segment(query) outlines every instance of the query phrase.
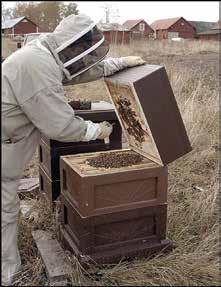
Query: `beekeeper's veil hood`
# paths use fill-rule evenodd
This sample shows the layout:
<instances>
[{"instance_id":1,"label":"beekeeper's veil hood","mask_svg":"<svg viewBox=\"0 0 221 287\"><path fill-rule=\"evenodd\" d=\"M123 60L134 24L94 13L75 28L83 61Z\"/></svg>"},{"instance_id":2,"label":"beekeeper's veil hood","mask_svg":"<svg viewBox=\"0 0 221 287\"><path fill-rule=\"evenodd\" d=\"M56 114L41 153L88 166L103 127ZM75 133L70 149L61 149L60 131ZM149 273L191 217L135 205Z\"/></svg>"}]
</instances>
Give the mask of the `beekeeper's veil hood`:
<instances>
[{"instance_id":1,"label":"beekeeper's veil hood","mask_svg":"<svg viewBox=\"0 0 221 287\"><path fill-rule=\"evenodd\" d=\"M42 42L46 44L51 51L60 67L64 73L65 77L64 82L69 81L86 71L95 65L99 62L105 57L109 50L109 46L107 42L106 42L102 33L97 27L95 23L88 16L84 15L70 15L62 20L53 32L48 35L43 36L43 38L40 38Z\"/></svg>"}]
</instances>

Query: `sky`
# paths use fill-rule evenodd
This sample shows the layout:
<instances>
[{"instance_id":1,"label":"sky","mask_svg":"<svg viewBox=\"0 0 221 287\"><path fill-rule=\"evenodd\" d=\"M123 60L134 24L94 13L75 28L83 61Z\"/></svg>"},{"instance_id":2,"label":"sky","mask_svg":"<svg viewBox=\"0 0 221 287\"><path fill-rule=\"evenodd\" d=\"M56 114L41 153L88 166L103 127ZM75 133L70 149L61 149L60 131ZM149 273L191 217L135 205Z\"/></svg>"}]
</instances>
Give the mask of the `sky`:
<instances>
[{"instance_id":1,"label":"sky","mask_svg":"<svg viewBox=\"0 0 221 287\"><path fill-rule=\"evenodd\" d=\"M89 15L93 20L97 22L101 20L101 19L105 20L105 15L104 4L107 3L111 7L112 15L110 15L110 20L113 22L117 22L121 24L126 20L139 19L143 19L149 24L156 20L160 19L177 17L181 16L188 20L193 21L208 21L215 22L219 20L219 1L112 1L106 2L90 1L73 1L78 4L78 8L79 12ZM2 1L6 7L13 7L16 2L14 1Z\"/></svg>"}]
</instances>

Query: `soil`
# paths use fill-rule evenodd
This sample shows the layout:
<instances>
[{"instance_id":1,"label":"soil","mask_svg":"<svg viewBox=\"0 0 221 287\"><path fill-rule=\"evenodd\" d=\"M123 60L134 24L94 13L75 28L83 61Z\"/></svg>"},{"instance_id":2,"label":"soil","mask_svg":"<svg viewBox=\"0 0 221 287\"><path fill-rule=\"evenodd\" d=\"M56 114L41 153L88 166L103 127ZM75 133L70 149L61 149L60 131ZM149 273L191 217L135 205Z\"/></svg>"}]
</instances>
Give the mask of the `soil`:
<instances>
[{"instance_id":1,"label":"soil","mask_svg":"<svg viewBox=\"0 0 221 287\"><path fill-rule=\"evenodd\" d=\"M133 136L138 142L142 143L144 140L144 134L145 134L139 121L136 117L136 113L132 110L130 101L122 96L120 96L118 102L117 100L118 107L119 105L118 111L120 114L123 120L127 125L128 126L127 130L129 134Z\"/></svg>"},{"instance_id":2,"label":"soil","mask_svg":"<svg viewBox=\"0 0 221 287\"><path fill-rule=\"evenodd\" d=\"M96 157L91 158L87 159L85 163L91 166L99 168L114 168L127 167L129 166L138 164L142 162L143 158L141 155L133 153L134 152L117 152L115 153L103 153Z\"/></svg>"},{"instance_id":3,"label":"soil","mask_svg":"<svg viewBox=\"0 0 221 287\"><path fill-rule=\"evenodd\" d=\"M75 110L91 110L91 101L86 101L82 100L84 101L77 100L77 101L75 100L70 102L69 101L69 105Z\"/></svg>"}]
</instances>

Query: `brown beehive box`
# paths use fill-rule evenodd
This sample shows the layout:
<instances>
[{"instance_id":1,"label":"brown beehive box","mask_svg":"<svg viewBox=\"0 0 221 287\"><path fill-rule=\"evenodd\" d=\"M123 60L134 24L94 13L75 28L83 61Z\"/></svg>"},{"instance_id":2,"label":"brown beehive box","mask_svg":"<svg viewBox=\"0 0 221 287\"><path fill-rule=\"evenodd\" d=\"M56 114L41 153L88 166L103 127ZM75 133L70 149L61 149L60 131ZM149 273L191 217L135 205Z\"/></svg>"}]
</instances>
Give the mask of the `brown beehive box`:
<instances>
[{"instance_id":1,"label":"brown beehive box","mask_svg":"<svg viewBox=\"0 0 221 287\"><path fill-rule=\"evenodd\" d=\"M164 67L156 65L143 65L123 71L105 79L106 86L115 108L117 114L130 146L134 150L143 155L162 165L166 165L171 162L191 151L191 147L189 141L171 86Z\"/></svg>"},{"instance_id":2,"label":"brown beehive box","mask_svg":"<svg viewBox=\"0 0 221 287\"><path fill-rule=\"evenodd\" d=\"M97 158L101 153L82 154L75 156L67 156L61 158L61 192L69 197L75 207L82 216L86 217L98 214L110 213L116 211L136 208L144 206L156 205L166 202L167 186L167 174L166 165L190 151L191 147L186 132L178 107L169 82L165 69L161 66L149 65L144 65L120 72L110 77L105 79L106 84L120 122L128 141L131 154L142 155L142 163L116 168L109 168L95 167L90 165L90 158ZM129 151L127 150L121 150L121 154ZM104 153L112 154L109 151Z\"/></svg>"},{"instance_id":3,"label":"brown beehive box","mask_svg":"<svg viewBox=\"0 0 221 287\"><path fill-rule=\"evenodd\" d=\"M160 204L166 202L167 196L167 167L158 164L147 158L143 157L141 162L127 167L109 168L98 168L88 164L88 160L93 159L101 155L106 155L110 157L113 154L130 154L129 156L137 153L128 149L123 150L100 152L67 156L61 157L60 164L61 186L61 192L66 196L81 215L83 217L130 209Z\"/></svg>"},{"instance_id":4,"label":"brown beehive box","mask_svg":"<svg viewBox=\"0 0 221 287\"><path fill-rule=\"evenodd\" d=\"M172 242L166 239L166 229L167 205L165 204L154 206L147 208L140 208L85 218L82 218L75 209L71 202L62 193L61 197L62 221L62 226L60 232L60 239L63 247L70 250L75 253L79 260L83 264L92 260L98 263L113 263L129 257L148 256L159 251L172 248Z\"/></svg>"},{"instance_id":5,"label":"brown beehive box","mask_svg":"<svg viewBox=\"0 0 221 287\"><path fill-rule=\"evenodd\" d=\"M144 65L123 71L105 79L106 86L113 103L122 128L129 144L129 149L65 156L60 158L61 190L62 214L63 221L61 229L61 240L63 245L73 251L78 257L82 263L87 262L89 257L99 263L109 263L116 262L126 257L142 256L151 254L172 246L171 242L166 240L166 231L167 173L167 164L189 152L191 148L181 116L165 70L162 66Z\"/></svg>"},{"instance_id":6,"label":"brown beehive box","mask_svg":"<svg viewBox=\"0 0 221 287\"><path fill-rule=\"evenodd\" d=\"M39 163L42 169L44 169L48 176L51 180L60 180L59 165L59 160L60 156L65 155L70 155L75 154L92 152L99 151L104 151L109 150L109 145L107 145L103 142L98 141L88 142L73 142L73 144L69 146L56 148L51 148L41 139L39 142Z\"/></svg>"}]
</instances>

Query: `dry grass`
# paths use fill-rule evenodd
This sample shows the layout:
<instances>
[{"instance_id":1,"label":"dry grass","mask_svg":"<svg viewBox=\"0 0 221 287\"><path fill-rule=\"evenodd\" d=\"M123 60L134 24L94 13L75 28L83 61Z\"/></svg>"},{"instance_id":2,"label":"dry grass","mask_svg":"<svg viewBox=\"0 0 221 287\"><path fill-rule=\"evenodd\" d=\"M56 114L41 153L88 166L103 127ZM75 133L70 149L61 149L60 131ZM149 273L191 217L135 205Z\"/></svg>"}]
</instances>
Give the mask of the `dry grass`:
<instances>
[{"instance_id":1,"label":"dry grass","mask_svg":"<svg viewBox=\"0 0 221 287\"><path fill-rule=\"evenodd\" d=\"M10 38L2 37L2 42L1 40L2 46L2 57L5 58L9 56L9 55L17 50L17 44L16 42L11 40Z\"/></svg>"},{"instance_id":2,"label":"dry grass","mask_svg":"<svg viewBox=\"0 0 221 287\"><path fill-rule=\"evenodd\" d=\"M135 55L137 54L141 56L151 56L156 55L160 56L181 55L191 55L197 53L202 53L200 54L211 52L218 53L219 49L218 43L214 41L204 41L186 40L183 42L179 42L164 40L156 40L154 41L145 41L147 42L139 41L136 42L132 45L126 45L116 46L112 47L111 54L113 56L119 56Z\"/></svg>"},{"instance_id":3,"label":"dry grass","mask_svg":"<svg viewBox=\"0 0 221 287\"><path fill-rule=\"evenodd\" d=\"M141 259L102 267L94 265L87 271L81 268L73 255L67 254L73 265L73 273L69 278L72 286L83 286L137 285L156 286L164 285L171 286L205 286L220 285L218 257L218 170L217 159L220 148L218 141L218 43L212 42L201 42L170 43L166 42L150 42L145 44L117 47L112 47L110 54L114 56L133 55L140 55L150 63L163 64L166 68L193 148L192 152L169 165L168 218L168 237L176 242L177 248L164 257L158 256L151 260ZM51 213L44 200L40 198L36 201L36 205L40 211L40 218L34 221L20 219L19 243L24 264L24 269L18 277L16 285L48 285L44 269L31 236L31 229L38 228L51 229L56 235L56 224L55 215ZM79 98L98 100L108 99L101 80L93 83L85 84L70 88L66 88L68 99ZM26 176L37 175L36 157L25 171Z\"/></svg>"}]
</instances>

